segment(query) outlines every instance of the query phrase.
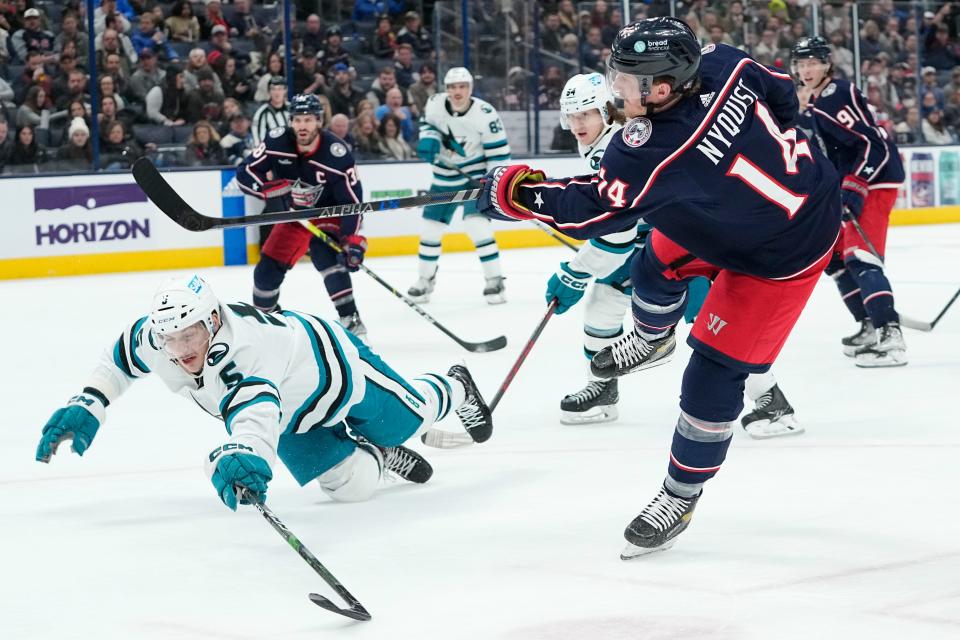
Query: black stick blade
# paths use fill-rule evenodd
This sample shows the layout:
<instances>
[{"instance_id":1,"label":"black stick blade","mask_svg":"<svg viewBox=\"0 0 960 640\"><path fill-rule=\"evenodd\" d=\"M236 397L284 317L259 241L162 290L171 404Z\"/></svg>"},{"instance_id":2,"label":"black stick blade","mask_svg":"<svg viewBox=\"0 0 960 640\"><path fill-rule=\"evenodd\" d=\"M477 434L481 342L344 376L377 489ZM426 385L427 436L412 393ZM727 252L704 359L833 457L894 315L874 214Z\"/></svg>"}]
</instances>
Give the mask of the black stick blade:
<instances>
[{"instance_id":1,"label":"black stick blade","mask_svg":"<svg viewBox=\"0 0 960 640\"><path fill-rule=\"evenodd\" d=\"M499 337L483 342L475 343L458 340L459 344L465 349L471 352L477 353L490 352L496 351L505 348L507 344L507 340L506 336L499 336Z\"/></svg>"},{"instance_id":2,"label":"black stick blade","mask_svg":"<svg viewBox=\"0 0 960 640\"><path fill-rule=\"evenodd\" d=\"M206 217L199 214L183 200L162 176L151 160L146 157L141 157L133 164L132 173L138 185L155 205L176 224L190 231L204 231L211 228Z\"/></svg>"},{"instance_id":3,"label":"black stick blade","mask_svg":"<svg viewBox=\"0 0 960 640\"><path fill-rule=\"evenodd\" d=\"M371 614L358 602L354 603L349 609L345 609L338 607L330 600L318 594L312 593L307 597L317 605L327 610L358 621L368 621L372 619Z\"/></svg>"}]
</instances>

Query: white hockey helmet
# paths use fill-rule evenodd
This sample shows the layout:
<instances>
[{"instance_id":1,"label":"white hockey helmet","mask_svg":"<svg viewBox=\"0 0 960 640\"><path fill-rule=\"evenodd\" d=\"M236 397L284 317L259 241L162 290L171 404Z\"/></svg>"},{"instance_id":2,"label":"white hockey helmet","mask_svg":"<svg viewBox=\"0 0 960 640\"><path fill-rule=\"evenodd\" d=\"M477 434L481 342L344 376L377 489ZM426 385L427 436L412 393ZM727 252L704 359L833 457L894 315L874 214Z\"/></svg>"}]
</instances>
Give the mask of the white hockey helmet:
<instances>
[{"instance_id":1,"label":"white hockey helmet","mask_svg":"<svg viewBox=\"0 0 960 640\"><path fill-rule=\"evenodd\" d=\"M153 332L159 337L178 332L199 322L203 323L212 337L215 331L212 314L219 311L219 301L208 284L198 275L171 278L163 282L154 295L150 316Z\"/></svg>"},{"instance_id":2,"label":"white hockey helmet","mask_svg":"<svg viewBox=\"0 0 960 640\"><path fill-rule=\"evenodd\" d=\"M560 99L560 123L562 128L569 130L570 126L568 116L577 113L582 113L595 109L599 110L604 123L608 122L609 114L607 106L607 102L613 102L614 98L607 85L605 77L601 73L577 74L568 80L563 89Z\"/></svg>"},{"instance_id":3,"label":"white hockey helmet","mask_svg":"<svg viewBox=\"0 0 960 640\"><path fill-rule=\"evenodd\" d=\"M451 67L446 73L444 77L444 86L457 83L468 83L471 94L473 90L473 77L469 70L464 67Z\"/></svg>"}]
</instances>

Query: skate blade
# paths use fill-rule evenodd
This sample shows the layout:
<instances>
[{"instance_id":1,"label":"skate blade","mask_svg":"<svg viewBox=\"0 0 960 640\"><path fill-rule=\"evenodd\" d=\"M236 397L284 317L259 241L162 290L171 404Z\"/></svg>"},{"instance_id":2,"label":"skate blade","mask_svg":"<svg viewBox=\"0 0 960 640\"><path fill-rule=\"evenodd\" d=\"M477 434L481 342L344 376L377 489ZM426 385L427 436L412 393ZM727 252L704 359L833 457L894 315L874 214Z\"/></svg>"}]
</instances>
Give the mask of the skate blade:
<instances>
[{"instance_id":1,"label":"skate blade","mask_svg":"<svg viewBox=\"0 0 960 640\"><path fill-rule=\"evenodd\" d=\"M618 419L618 412L615 405L597 406L590 410L583 412L561 411L561 416L560 420L561 424L570 425L591 424L595 424L614 421Z\"/></svg>"},{"instance_id":2,"label":"skate blade","mask_svg":"<svg viewBox=\"0 0 960 640\"><path fill-rule=\"evenodd\" d=\"M670 540L659 546L654 548L650 548L640 547L628 542L621 552L620 556L621 560L627 561L651 555L660 552L668 550L674 545L675 540Z\"/></svg>"},{"instance_id":3,"label":"skate blade","mask_svg":"<svg viewBox=\"0 0 960 640\"><path fill-rule=\"evenodd\" d=\"M415 296L408 293L407 296L410 301L420 304L427 304L430 300L430 296L428 293L427 295Z\"/></svg>"},{"instance_id":4,"label":"skate blade","mask_svg":"<svg viewBox=\"0 0 960 640\"><path fill-rule=\"evenodd\" d=\"M493 305L503 304L507 301L503 294L491 294L484 296L487 303Z\"/></svg>"},{"instance_id":5,"label":"skate blade","mask_svg":"<svg viewBox=\"0 0 960 640\"><path fill-rule=\"evenodd\" d=\"M903 352L891 355L894 352L888 352L885 356L873 358L865 358L857 357L855 363L858 368L888 368L904 366L908 364L908 360Z\"/></svg>"},{"instance_id":6,"label":"skate blade","mask_svg":"<svg viewBox=\"0 0 960 640\"><path fill-rule=\"evenodd\" d=\"M796 422L789 423L785 423L781 420L773 423L767 420L761 420L750 424L750 425L743 427L746 432L751 438L759 440L768 439L778 437L797 435L804 433L805 429Z\"/></svg>"}]
</instances>

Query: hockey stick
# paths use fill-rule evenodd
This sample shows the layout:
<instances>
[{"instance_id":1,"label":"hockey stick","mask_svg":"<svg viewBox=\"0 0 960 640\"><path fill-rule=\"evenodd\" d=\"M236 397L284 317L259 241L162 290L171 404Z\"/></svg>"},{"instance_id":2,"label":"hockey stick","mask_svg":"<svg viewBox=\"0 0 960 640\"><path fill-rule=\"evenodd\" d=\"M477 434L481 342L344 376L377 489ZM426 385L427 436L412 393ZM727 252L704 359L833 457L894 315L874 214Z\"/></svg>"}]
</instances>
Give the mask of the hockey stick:
<instances>
[{"instance_id":1,"label":"hockey stick","mask_svg":"<svg viewBox=\"0 0 960 640\"><path fill-rule=\"evenodd\" d=\"M870 253L883 264L884 260L853 214L847 211L846 219L852 225L867 247ZM898 312L900 324L904 327L924 332L932 331L936 322L925 322L914 319ZM956 297L954 296L947 305L937 320L941 317L952 304Z\"/></svg>"},{"instance_id":2,"label":"hockey stick","mask_svg":"<svg viewBox=\"0 0 960 640\"><path fill-rule=\"evenodd\" d=\"M378 211L413 208L435 204L444 204L474 200L479 197L481 189L471 189L452 192L430 193L411 197L278 212L232 218L220 218L203 215L188 205L163 177L148 158L142 157L135 162L132 171L136 182L153 203L176 224L190 231L265 225L318 218L332 218L363 214Z\"/></svg>"},{"instance_id":3,"label":"hockey stick","mask_svg":"<svg viewBox=\"0 0 960 640\"><path fill-rule=\"evenodd\" d=\"M337 579L300 541L272 511L246 490L242 488L242 497L253 504L270 524L287 542L316 572L350 607L340 608L327 598L315 593L310 593L308 597L312 602L325 609L352 619L360 621L370 621L372 616L363 606Z\"/></svg>"},{"instance_id":4,"label":"hockey stick","mask_svg":"<svg viewBox=\"0 0 960 640\"><path fill-rule=\"evenodd\" d=\"M530 352L550 319L554 314L558 301L553 298L544 316L539 323L497 392L489 406L491 413L493 412ZM466 433L444 431L430 428L421 437L421 441L428 446L439 448L451 448L473 444L473 439Z\"/></svg>"},{"instance_id":5,"label":"hockey stick","mask_svg":"<svg viewBox=\"0 0 960 640\"><path fill-rule=\"evenodd\" d=\"M384 280L365 265L361 263L359 268L415 311L422 317L466 350L476 353L500 350L508 344L505 335L483 342L470 342L463 340L454 334L430 315L417 304L405 296ZM325 233L309 221L300 221L303 225L333 250L339 254L344 250Z\"/></svg>"}]
</instances>

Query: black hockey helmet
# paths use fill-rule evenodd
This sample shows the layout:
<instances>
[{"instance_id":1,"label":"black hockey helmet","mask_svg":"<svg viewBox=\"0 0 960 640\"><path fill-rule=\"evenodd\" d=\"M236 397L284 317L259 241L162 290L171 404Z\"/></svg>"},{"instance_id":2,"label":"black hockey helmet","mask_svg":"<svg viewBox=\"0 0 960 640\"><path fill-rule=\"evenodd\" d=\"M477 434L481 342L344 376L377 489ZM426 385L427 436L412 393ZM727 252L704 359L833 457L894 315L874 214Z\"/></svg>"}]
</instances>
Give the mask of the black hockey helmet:
<instances>
[{"instance_id":1,"label":"black hockey helmet","mask_svg":"<svg viewBox=\"0 0 960 640\"><path fill-rule=\"evenodd\" d=\"M313 94L297 94L292 100L290 106L290 113L291 117L297 115L313 115L321 119L323 115L323 105L317 96Z\"/></svg>"},{"instance_id":2,"label":"black hockey helmet","mask_svg":"<svg viewBox=\"0 0 960 640\"><path fill-rule=\"evenodd\" d=\"M614 83L619 74L637 75L641 99L649 95L654 78L669 77L673 79L671 87L675 91L682 91L691 88L697 79L701 55L701 48L695 35L686 23L674 17L657 17L632 23L622 28L614 38L608 63L608 83L616 96L623 98Z\"/></svg>"},{"instance_id":3,"label":"black hockey helmet","mask_svg":"<svg viewBox=\"0 0 960 640\"><path fill-rule=\"evenodd\" d=\"M827 63L831 62L831 51L830 46L826 39L821 36L800 38L794 45L791 50L791 61L808 58L814 58L818 59L822 62Z\"/></svg>"}]
</instances>

